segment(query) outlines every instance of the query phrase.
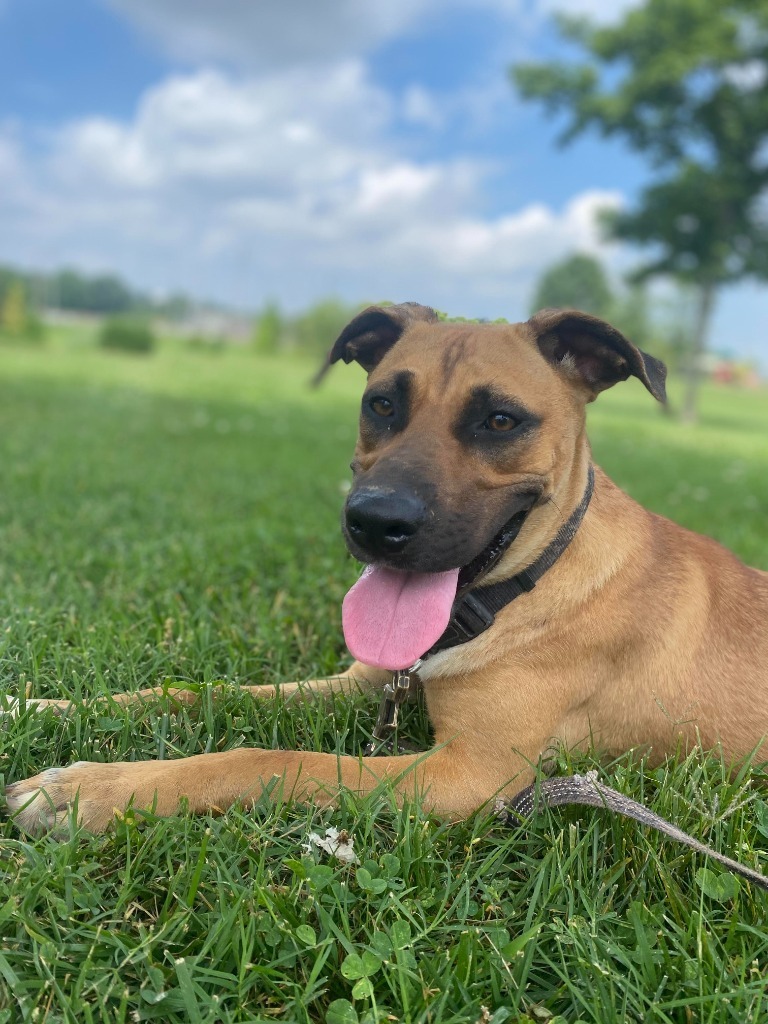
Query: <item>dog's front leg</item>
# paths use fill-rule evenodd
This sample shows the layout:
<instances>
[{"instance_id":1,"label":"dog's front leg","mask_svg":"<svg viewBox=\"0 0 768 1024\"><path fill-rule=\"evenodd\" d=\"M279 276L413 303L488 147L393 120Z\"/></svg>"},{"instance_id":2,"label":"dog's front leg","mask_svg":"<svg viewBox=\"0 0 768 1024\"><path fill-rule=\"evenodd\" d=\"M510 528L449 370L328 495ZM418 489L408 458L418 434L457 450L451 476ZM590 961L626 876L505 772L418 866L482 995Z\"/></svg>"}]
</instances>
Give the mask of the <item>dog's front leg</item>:
<instances>
[{"instance_id":1,"label":"dog's front leg","mask_svg":"<svg viewBox=\"0 0 768 1024\"><path fill-rule=\"evenodd\" d=\"M349 669L336 676L312 680L274 684L266 684L242 687L248 692L259 699L267 699L278 695L284 698L307 699L317 697L325 698L338 694L356 694L368 692L372 690L382 690L384 686L393 677L391 672L371 667L355 661Z\"/></svg>"},{"instance_id":2,"label":"dog's front leg","mask_svg":"<svg viewBox=\"0 0 768 1024\"><path fill-rule=\"evenodd\" d=\"M326 698L336 694L354 694L382 688L391 677L391 673L355 662L348 670L336 676L319 679L279 684L265 684L234 687L259 699L268 699L277 696L302 699L317 697ZM198 703L201 695L201 688L189 689L170 686L156 686L134 691L98 696L95 701L110 701L121 706L128 707L168 697L177 704L190 707ZM50 709L60 715L77 706L76 702L65 699L28 698L25 705L40 711ZM14 698L6 698L5 705L0 704L0 717L4 713L16 716L19 710L19 701ZM213 687L213 694L228 692L226 687Z\"/></svg>"},{"instance_id":3,"label":"dog's front leg","mask_svg":"<svg viewBox=\"0 0 768 1024\"><path fill-rule=\"evenodd\" d=\"M445 747L423 754L392 757L360 758L323 753L252 749L243 749L165 761L101 763L80 761L68 767L49 769L32 778L11 785L7 791L8 806L22 830L33 832L54 828L64 822L76 802L78 819L87 829L97 832L106 828L116 814L131 806L164 815L174 814L185 801L194 813L219 812L238 802L247 806L260 798L265 790L286 799L308 800L323 804L333 801L341 787L363 794L371 791L384 779L393 780L398 795L421 798L426 806L445 816L456 818L466 815L494 795L494 790L477 783L477 772ZM523 780L511 790L522 788Z\"/></svg>"}]
</instances>

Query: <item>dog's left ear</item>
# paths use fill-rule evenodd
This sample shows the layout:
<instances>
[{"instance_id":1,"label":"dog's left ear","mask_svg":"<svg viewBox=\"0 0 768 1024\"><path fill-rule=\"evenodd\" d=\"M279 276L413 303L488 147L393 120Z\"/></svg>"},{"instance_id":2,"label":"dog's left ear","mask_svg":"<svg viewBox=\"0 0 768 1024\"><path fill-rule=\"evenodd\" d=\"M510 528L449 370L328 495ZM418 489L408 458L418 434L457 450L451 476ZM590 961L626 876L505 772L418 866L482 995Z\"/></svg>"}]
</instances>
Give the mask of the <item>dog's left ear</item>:
<instances>
[{"instance_id":1,"label":"dog's left ear","mask_svg":"<svg viewBox=\"0 0 768 1024\"><path fill-rule=\"evenodd\" d=\"M438 322L437 313L431 308L415 303L407 302L390 306L370 306L354 318L342 331L329 354L326 363L317 375L316 384L320 381L332 364L340 360L348 364L353 361L358 362L368 373L376 366L412 323L419 321Z\"/></svg>"},{"instance_id":2,"label":"dog's left ear","mask_svg":"<svg viewBox=\"0 0 768 1024\"><path fill-rule=\"evenodd\" d=\"M631 376L637 377L657 400L666 404L665 380L667 371L664 363L639 349L615 328L597 317L574 310L545 309L537 313L527 322L534 334L539 349L549 362L583 383L590 395L589 401L593 400L598 393Z\"/></svg>"}]
</instances>

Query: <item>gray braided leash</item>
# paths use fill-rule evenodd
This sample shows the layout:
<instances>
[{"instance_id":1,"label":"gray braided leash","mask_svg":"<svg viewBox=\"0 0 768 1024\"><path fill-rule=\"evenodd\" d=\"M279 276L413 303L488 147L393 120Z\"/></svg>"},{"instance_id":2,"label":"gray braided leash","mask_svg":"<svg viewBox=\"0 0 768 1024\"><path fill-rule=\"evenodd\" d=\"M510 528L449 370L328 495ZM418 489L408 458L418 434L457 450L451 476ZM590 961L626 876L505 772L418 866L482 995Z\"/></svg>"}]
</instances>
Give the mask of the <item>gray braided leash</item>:
<instances>
[{"instance_id":1,"label":"gray braided leash","mask_svg":"<svg viewBox=\"0 0 768 1024\"><path fill-rule=\"evenodd\" d=\"M592 771L583 776L577 774L565 777L544 779L525 789L511 800L500 802L498 809L499 816L504 824L518 828L525 824L524 820L536 815L546 807L554 807L566 805L581 805L607 809L650 827L704 855L710 857L731 871L743 877L761 888L768 890L768 877L722 854L691 836L644 806L617 791L598 782L596 772Z\"/></svg>"}]
</instances>

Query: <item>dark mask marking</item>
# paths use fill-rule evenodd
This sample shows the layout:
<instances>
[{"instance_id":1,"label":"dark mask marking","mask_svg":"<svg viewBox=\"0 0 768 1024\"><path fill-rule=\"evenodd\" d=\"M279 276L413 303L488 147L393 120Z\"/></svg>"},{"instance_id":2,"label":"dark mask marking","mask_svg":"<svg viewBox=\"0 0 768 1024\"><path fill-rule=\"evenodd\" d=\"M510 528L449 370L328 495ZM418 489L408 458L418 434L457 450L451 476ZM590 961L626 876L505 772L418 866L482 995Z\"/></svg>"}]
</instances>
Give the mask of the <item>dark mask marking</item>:
<instances>
[{"instance_id":1,"label":"dark mask marking","mask_svg":"<svg viewBox=\"0 0 768 1024\"><path fill-rule=\"evenodd\" d=\"M400 432L406 427L410 418L414 377L411 371L405 370L399 372L392 377L370 384L362 398L360 429L366 439L371 440L381 436ZM383 397L392 402L393 411L391 416L382 416L375 413L370 404L371 400L377 397Z\"/></svg>"},{"instance_id":2,"label":"dark mask marking","mask_svg":"<svg viewBox=\"0 0 768 1024\"><path fill-rule=\"evenodd\" d=\"M490 385L473 387L465 405L454 424L454 434L461 443L487 442L495 444L520 438L540 425L540 418L515 398ZM497 412L507 413L517 421L517 426L507 431L493 431L482 427L488 416Z\"/></svg>"},{"instance_id":3,"label":"dark mask marking","mask_svg":"<svg viewBox=\"0 0 768 1024\"><path fill-rule=\"evenodd\" d=\"M463 360L465 355L465 345L467 338L466 334L456 332L446 343L442 355L443 387L446 387L451 379L456 369Z\"/></svg>"}]
</instances>

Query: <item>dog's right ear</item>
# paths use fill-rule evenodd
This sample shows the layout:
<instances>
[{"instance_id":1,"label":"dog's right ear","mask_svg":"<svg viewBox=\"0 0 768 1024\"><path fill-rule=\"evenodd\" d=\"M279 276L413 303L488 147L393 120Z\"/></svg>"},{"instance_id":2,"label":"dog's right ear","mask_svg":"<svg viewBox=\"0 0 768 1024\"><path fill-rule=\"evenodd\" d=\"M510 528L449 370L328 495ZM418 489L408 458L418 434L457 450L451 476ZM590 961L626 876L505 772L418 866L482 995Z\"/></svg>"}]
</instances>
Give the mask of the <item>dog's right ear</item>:
<instances>
[{"instance_id":1,"label":"dog's right ear","mask_svg":"<svg viewBox=\"0 0 768 1024\"><path fill-rule=\"evenodd\" d=\"M415 303L407 302L390 306L370 306L354 318L342 331L329 354L327 360L315 379L317 385L333 364L342 359L347 364L355 360L369 373L400 338L409 325L417 321L438 322L437 313L431 308Z\"/></svg>"},{"instance_id":2,"label":"dog's right ear","mask_svg":"<svg viewBox=\"0 0 768 1024\"><path fill-rule=\"evenodd\" d=\"M565 370L587 393L588 401L592 401L598 393L634 375L659 402L666 403L665 379L667 371L664 363L639 349L613 326L597 317L572 309L544 309L532 316L526 324L532 329L539 349L548 362Z\"/></svg>"}]
</instances>

